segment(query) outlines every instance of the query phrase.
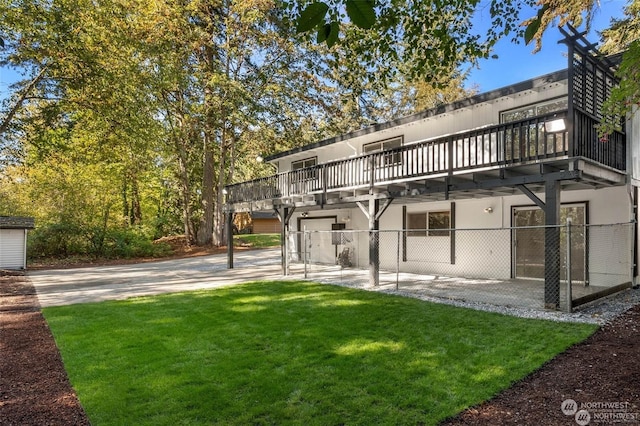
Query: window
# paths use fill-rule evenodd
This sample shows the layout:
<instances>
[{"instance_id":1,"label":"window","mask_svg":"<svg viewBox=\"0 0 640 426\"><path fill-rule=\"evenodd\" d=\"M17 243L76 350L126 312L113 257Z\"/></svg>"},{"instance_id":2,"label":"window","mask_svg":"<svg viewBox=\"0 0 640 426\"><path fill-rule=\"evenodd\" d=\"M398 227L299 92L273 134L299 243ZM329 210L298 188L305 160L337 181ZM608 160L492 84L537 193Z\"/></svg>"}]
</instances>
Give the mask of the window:
<instances>
[{"instance_id":1,"label":"window","mask_svg":"<svg viewBox=\"0 0 640 426\"><path fill-rule=\"evenodd\" d=\"M317 165L317 157L310 157L312 158L302 159L304 160L295 161L291 163L291 170L294 171L306 168L312 167L316 165Z\"/></svg>"},{"instance_id":2,"label":"window","mask_svg":"<svg viewBox=\"0 0 640 426\"><path fill-rule=\"evenodd\" d=\"M426 236L427 222L427 213L408 213L407 218L407 228L411 231L407 232L407 236L411 237L418 236Z\"/></svg>"},{"instance_id":3,"label":"window","mask_svg":"<svg viewBox=\"0 0 640 426\"><path fill-rule=\"evenodd\" d=\"M297 161L291 162L291 168L292 172L299 171L294 174L293 181L298 182L312 180L317 178L317 169L306 170L302 170L313 167L317 165L317 157L312 157L310 158L304 159Z\"/></svg>"},{"instance_id":4,"label":"window","mask_svg":"<svg viewBox=\"0 0 640 426\"><path fill-rule=\"evenodd\" d=\"M363 145L363 154L369 154L386 151L401 147L403 143L403 137L396 137L394 138L371 143ZM401 163L401 154L398 152L394 152L383 156L380 163L375 165L378 167L395 165Z\"/></svg>"},{"instance_id":5,"label":"window","mask_svg":"<svg viewBox=\"0 0 640 426\"><path fill-rule=\"evenodd\" d=\"M500 116L501 123L519 122L507 128L504 133L505 149L507 160L513 160L517 161L536 158L542 155L554 155L563 154L568 150L565 118L552 119L545 122L535 119L535 117L548 116L555 112L566 111L568 107L568 97L562 97L502 112Z\"/></svg>"},{"instance_id":6,"label":"window","mask_svg":"<svg viewBox=\"0 0 640 426\"><path fill-rule=\"evenodd\" d=\"M450 223L450 211L431 211L433 212L411 213L407 213L407 226L408 230L407 235L411 237L418 236L449 236Z\"/></svg>"},{"instance_id":7,"label":"window","mask_svg":"<svg viewBox=\"0 0 640 426\"><path fill-rule=\"evenodd\" d=\"M500 122L505 123L523 120L537 116L545 115L553 112L566 110L568 107L568 97L563 97L515 109L502 112L500 115Z\"/></svg>"}]
</instances>

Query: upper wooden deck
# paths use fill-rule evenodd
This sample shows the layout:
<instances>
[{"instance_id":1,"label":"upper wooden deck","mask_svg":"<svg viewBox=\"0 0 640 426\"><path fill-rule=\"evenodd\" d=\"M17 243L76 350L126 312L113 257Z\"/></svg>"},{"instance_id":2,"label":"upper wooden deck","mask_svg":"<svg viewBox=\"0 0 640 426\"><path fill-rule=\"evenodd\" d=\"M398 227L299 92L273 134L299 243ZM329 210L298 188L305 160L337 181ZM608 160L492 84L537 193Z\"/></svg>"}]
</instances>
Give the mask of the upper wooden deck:
<instances>
[{"instance_id":1,"label":"upper wooden deck","mask_svg":"<svg viewBox=\"0 0 640 426\"><path fill-rule=\"evenodd\" d=\"M342 196L378 190L397 192L403 189L409 189L417 183L423 185L427 179L439 181L448 176L458 176L480 172L487 174L493 170L522 170L522 166L529 166L533 164L559 164L574 159L584 159L593 164L604 166L604 170L626 171L626 144L625 135L617 132L604 139L599 138L595 126L598 119L578 110L574 110L573 120L569 120L568 112L564 111L511 123L493 126L406 145L395 149L326 163L303 169L278 174L268 177L231 185L227 189L227 204L239 204L270 200L291 204L310 196L319 195L318 203Z\"/></svg>"},{"instance_id":2,"label":"upper wooden deck","mask_svg":"<svg viewBox=\"0 0 640 426\"><path fill-rule=\"evenodd\" d=\"M432 196L442 198L481 191L487 197L521 184L535 185L549 179L563 181L565 186L578 183L578 187L617 185L624 183L627 165L627 139L624 132L615 132L604 138L599 137L596 127L602 119L602 107L616 81L612 64L598 55L580 34L565 34L569 52L566 86L567 109L508 123L493 125L408 143L398 148L321 163L315 166L281 173L268 177L226 186L228 208L235 211L267 209L277 205L323 206L327 204L341 204L357 201L359 196L377 196L385 198Z\"/></svg>"}]
</instances>

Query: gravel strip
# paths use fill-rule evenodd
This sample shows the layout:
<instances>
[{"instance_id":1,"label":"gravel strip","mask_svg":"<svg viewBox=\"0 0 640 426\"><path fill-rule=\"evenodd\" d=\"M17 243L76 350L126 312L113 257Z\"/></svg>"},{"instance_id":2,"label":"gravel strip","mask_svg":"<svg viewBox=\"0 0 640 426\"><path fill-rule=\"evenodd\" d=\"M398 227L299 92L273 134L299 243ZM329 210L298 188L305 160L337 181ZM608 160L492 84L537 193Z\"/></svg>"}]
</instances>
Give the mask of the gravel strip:
<instances>
[{"instance_id":1,"label":"gravel strip","mask_svg":"<svg viewBox=\"0 0 640 426\"><path fill-rule=\"evenodd\" d=\"M489 312L493 312L525 318L548 320L561 322L587 323L605 325L634 306L640 303L640 288L628 289L577 308L571 314L559 311L542 310L523 307L514 307L484 303L441 298L426 295L416 291L397 290L381 287L372 287L367 284L341 281L337 282L326 280L313 280L317 282L345 287L396 295L437 303Z\"/></svg>"}]
</instances>

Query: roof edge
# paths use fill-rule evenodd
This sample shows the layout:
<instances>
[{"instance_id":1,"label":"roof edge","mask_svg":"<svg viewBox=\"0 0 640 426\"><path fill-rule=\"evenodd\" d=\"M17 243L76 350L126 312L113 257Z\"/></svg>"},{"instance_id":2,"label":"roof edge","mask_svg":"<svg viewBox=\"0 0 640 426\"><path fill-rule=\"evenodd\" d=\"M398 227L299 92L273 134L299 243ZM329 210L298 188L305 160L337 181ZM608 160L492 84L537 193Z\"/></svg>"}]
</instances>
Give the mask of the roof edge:
<instances>
[{"instance_id":1,"label":"roof edge","mask_svg":"<svg viewBox=\"0 0 640 426\"><path fill-rule=\"evenodd\" d=\"M27 217L5 216L0 216L0 229L35 229L35 221L33 217Z\"/></svg>"}]
</instances>

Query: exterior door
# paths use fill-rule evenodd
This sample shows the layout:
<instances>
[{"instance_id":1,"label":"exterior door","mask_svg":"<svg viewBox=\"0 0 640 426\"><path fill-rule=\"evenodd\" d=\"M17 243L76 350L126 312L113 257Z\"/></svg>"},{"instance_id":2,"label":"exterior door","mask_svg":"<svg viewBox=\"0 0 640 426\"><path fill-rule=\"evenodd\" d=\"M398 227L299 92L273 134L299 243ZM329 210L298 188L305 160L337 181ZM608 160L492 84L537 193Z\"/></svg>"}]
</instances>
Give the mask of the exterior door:
<instances>
[{"instance_id":1,"label":"exterior door","mask_svg":"<svg viewBox=\"0 0 640 426\"><path fill-rule=\"evenodd\" d=\"M545 243L544 212L537 207L514 208L513 254L514 262L514 272L515 278L527 278L544 279ZM586 221L586 204L580 204L562 205L561 210L561 224L566 224L567 218L572 218L572 281L585 281L587 267L586 262L587 258L586 251L587 244ZM561 246L560 250L561 262L561 279L566 279L566 235L564 227L561 232Z\"/></svg>"},{"instance_id":2,"label":"exterior door","mask_svg":"<svg viewBox=\"0 0 640 426\"><path fill-rule=\"evenodd\" d=\"M319 264L335 264L336 260L336 248L332 243L331 233L332 225L337 221L333 218L306 218L301 220L301 229L308 231L307 236L307 250L308 262Z\"/></svg>"}]
</instances>

